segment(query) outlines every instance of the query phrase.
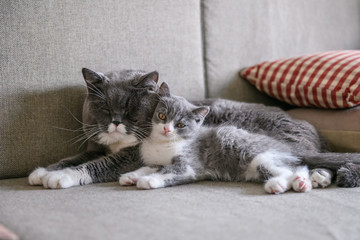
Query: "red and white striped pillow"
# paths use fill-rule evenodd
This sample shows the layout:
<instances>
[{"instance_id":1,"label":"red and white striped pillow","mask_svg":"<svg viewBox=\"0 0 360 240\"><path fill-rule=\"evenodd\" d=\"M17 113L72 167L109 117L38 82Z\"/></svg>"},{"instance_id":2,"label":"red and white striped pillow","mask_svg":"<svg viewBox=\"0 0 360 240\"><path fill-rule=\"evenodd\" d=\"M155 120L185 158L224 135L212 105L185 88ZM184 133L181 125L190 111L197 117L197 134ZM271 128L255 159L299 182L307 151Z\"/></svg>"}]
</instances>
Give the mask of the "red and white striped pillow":
<instances>
[{"instance_id":1,"label":"red and white striped pillow","mask_svg":"<svg viewBox=\"0 0 360 240\"><path fill-rule=\"evenodd\" d=\"M240 71L240 75L256 86L257 89L279 100L298 106L329 108L346 108L355 106L360 104L360 50L349 50L347 51L332 51L273 61L264 62Z\"/></svg>"}]
</instances>

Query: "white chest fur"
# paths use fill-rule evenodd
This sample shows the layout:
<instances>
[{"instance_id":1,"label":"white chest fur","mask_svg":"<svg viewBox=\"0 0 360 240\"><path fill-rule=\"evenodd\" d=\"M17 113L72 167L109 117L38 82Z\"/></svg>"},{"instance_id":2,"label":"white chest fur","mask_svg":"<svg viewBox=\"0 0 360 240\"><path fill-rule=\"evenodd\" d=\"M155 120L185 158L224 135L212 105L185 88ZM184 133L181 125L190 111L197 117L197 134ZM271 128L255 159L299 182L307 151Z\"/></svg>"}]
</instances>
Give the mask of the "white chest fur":
<instances>
[{"instance_id":1,"label":"white chest fur","mask_svg":"<svg viewBox=\"0 0 360 240\"><path fill-rule=\"evenodd\" d=\"M131 135L127 138L127 139L122 141L116 142L112 144L109 145L109 147L112 153L115 153L119 151L124 148L136 145L138 142L138 141L135 136Z\"/></svg>"},{"instance_id":2,"label":"white chest fur","mask_svg":"<svg viewBox=\"0 0 360 240\"><path fill-rule=\"evenodd\" d=\"M141 152L143 160L144 160L144 164L148 166L159 165L168 165L172 163L172 159L176 156L181 154L183 150L184 144L185 146L185 141L181 140L173 142L164 142L160 143L158 142L154 143L150 140L151 141L146 141L142 144L141 148Z\"/></svg>"}]
</instances>

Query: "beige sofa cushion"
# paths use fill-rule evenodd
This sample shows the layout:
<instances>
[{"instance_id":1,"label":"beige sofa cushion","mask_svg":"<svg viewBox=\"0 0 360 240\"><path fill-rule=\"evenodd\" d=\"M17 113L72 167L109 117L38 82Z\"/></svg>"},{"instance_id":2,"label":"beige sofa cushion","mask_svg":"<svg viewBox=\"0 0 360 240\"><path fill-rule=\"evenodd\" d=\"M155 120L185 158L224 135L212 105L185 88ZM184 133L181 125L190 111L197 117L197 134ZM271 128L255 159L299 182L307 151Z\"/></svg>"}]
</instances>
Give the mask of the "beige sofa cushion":
<instances>
[{"instance_id":1,"label":"beige sofa cushion","mask_svg":"<svg viewBox=\"0 0 360 240\"><path fill-rule=\"evenodd\" d=\"M330 146L332 150L336 151L345 152L360 152L360 107L355 107L355 108L336 110L310 109L304 108L300 108L289 110L288 113L293 117L298 119L305 120L309 122L315 126L328 141Z\"/></svg>"},{"instance_id":2,"label":"beige sofa cushion","mask_svg":"<svg viewBox=\"0 0 360 240\"><path fill-rule=\"evenodd\" d=\"M334 0L323 1L313 0L291 0L250 0L209 0L203 1L204 9L204 23L205 63L208 86L208 97L221 97L250 102L262 102L268 104L279 103L259 92L250 84L238 76L238 72L242 69L261 62L301 55L301 54L318 52L330 50L353 49L360 49L360 18L359 14L360 4L359 0L348 0L345 5L342 1Z\"/></svg>"}]
</instances>

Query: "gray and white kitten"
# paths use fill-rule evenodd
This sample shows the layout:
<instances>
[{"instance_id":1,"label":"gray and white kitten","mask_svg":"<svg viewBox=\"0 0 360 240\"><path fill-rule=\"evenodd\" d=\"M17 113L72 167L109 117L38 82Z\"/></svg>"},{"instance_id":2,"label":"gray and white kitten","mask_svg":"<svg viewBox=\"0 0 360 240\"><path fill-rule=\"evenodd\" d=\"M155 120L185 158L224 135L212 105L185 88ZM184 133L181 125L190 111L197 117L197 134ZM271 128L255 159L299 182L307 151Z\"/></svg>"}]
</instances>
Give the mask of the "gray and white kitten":
<instances>
[{"instance_id":1,"label":"gray and white kitten","mask_svg":"<svg viewBox=\"0 0 360 240\"><path fill-rule=\"evenodd\" d=\"M139 189L151 189L183 184L206 179L225 181L248 181L265 182L265 191L269 193L282 193L292 188L298 192L305 192L310 191L312 187L307 166L301 166L301 160L293 154L291 148L286 144L262 134L251 133L243 129L232 126L221 125L212 127L202 126L204 120L209 111L209 107L197 107L181 97L171 96L167 84L163 83L160 88L162 97L159 102L152 118L152 131L148 138L144 139L140 147L140 154L145 166L135 171L121 175L120 180L120 185L131 185L136 184Z\"/></svg>"}]
</instances>

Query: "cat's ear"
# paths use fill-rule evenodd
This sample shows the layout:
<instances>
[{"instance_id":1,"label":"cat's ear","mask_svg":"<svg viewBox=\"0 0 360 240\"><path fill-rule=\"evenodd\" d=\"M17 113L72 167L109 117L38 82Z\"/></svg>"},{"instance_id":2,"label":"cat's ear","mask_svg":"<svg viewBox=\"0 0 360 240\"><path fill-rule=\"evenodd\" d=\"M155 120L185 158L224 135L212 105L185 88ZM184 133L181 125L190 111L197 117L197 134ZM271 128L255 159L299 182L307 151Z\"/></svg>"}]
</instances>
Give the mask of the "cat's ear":
<instances>
[{"instance_id":1,"label":"cat's ear","mask_svg":"<svg viewBox=\"0 0 360 240\"><path fill-rule=\"evenodd\" d=\"M206 106L202 106L197 108L192 111L194 113L196 122L198 122L198 123L203 121L209 112L210 111L210 107Z\"/></svg>"},{"instance_id":2,"label":"cat's ear","mask_svg":"<svg viewBox=\"0 0 360 240\"><path fill-rule=\"evenodd\" d=\"M86 68L83 68L82 71L83 76L88 87L93 88L94 86L104 82L105 80L104 75L102 73L98 73Z\"/></svg>"},{"instance_id":3,"label":"cat's ear","mask_svg":"<svg viewBox=\"0 0 360 240\"><path fill-rule=\"evenodd\" d=\"M168 84L165 82L164 82L160 85L159 94L161 96L171 97L170 96L170 90Z\"/></svg>"},{"instance_id":4,"label":"cat's ear","mask_svg":"<svg viewBox=\"0 0 360 240\"><path fill-rule=\"evenodd\" d=\"M157 71L153 71L140 77L139 79L134 80L133 85L139 88L146 88L151 91L155 91L155 93L158 89L158 87L157 83L159 78L159 74Z\"/></svg>"}]
</instances>

